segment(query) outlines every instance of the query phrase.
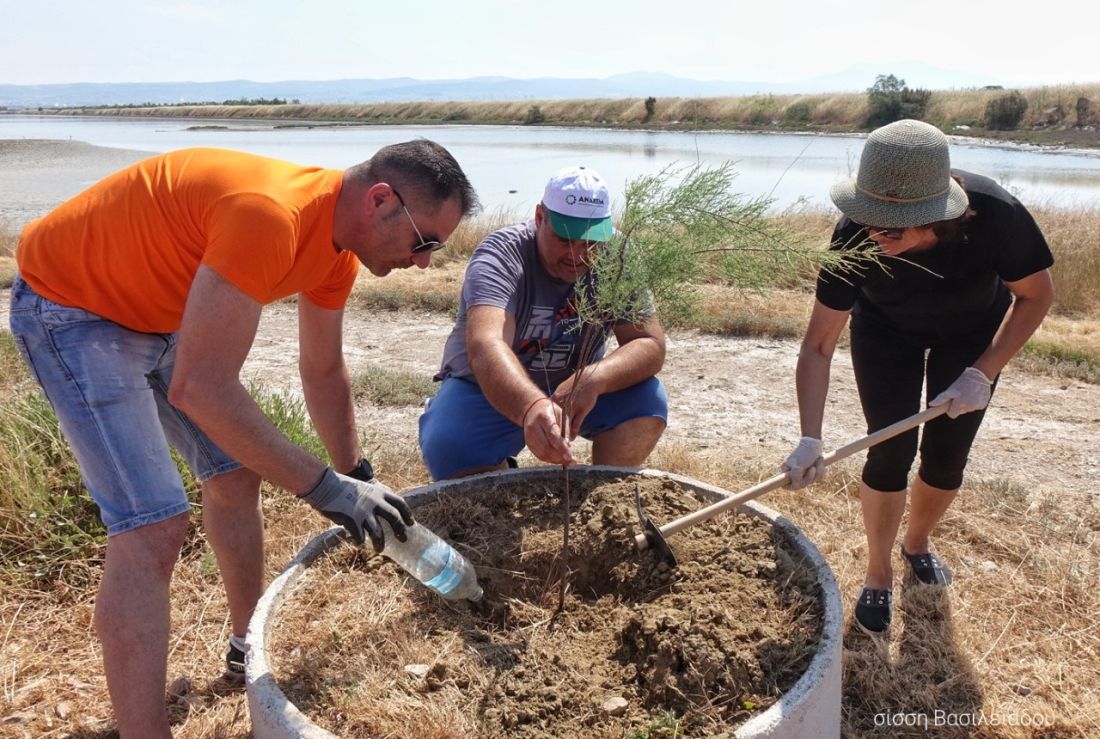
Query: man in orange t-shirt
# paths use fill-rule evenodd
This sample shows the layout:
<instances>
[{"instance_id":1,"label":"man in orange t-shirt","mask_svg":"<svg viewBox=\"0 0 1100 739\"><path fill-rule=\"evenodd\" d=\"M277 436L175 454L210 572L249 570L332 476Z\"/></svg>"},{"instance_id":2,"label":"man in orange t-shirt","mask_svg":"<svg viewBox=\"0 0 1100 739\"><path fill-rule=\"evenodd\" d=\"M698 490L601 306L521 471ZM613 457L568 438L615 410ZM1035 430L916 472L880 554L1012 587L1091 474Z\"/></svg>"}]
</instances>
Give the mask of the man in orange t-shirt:
<instances>
[{"instance_id":1,"label":"man in orange t-shirt","mask_svg":"<svg viewBox=\"0 0 1100 739\"><path fill-rule=\"evenodd\" d=\"M25 228L16 255L19 273L12 289L11 325L17 346L51 401L108 531L107 555L95 613L109 689L122 737L170 737L164 700L169 624L169 581L184 540L190 507L168 448L174 446L202 482L203 528L216 555L227 594L233 633L226 659L228 676L242 679L247 624L263 587L263 525L258 496L262 478L291 491L346 529L356 542L383 546L382 518L400 539L413 520L404 501L378 482L361 454L342 342L342 313L360 264L379 277L396 268L422 267L476 205L476 195L457 162L442 146L423 139L382 148L369 160L344 171L308 167L232 151L192 148L152 157L108 177ZM300 371L307 409L333 463L330 467L283 436L261 411L240 380L240 371L255 336L263 304L298 294Z\"/></svg>"}]
</instances>

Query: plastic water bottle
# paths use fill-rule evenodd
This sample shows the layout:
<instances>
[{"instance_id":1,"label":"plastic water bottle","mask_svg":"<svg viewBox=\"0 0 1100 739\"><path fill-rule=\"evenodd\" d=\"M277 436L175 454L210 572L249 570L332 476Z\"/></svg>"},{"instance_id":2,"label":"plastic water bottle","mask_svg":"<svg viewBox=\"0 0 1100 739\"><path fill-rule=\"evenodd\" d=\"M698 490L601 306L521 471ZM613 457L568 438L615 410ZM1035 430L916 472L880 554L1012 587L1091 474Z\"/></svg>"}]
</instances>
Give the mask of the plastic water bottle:
<instances>
[{"instance_id":1,"label":"plastic water bottle","mask_svg":"<svg viewBox=\"0 0 1100 739\"><path fill-rule=\"evenodd\" d=\"M477 581L476 572L467 559L432 531L420 523L415 523L410 527L406 527L407 542L400 542L391 530L386 538L382 553L419 581L449 600L467 599L476 602L482 597L483 591Z\"/></svg>"}]
</instances>

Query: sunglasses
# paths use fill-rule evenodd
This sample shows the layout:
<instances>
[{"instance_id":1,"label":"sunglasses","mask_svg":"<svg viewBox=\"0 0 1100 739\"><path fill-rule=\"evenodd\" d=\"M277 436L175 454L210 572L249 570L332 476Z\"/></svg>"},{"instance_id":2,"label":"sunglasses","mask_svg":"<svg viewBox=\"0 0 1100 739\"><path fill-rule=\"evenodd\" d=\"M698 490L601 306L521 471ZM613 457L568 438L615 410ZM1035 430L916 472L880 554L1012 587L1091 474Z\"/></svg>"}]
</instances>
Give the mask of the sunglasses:
<instances>
[{"instance_id":1,"label":"sunglasses","mask_svg":"<svg viewBox=\"0 0 1100 739\"><path fill-rule=\"evenodd\" d=\"M866 231L868 235L875 234L890 240L900 240L903 236L907 228L882 228L864 224L853 221L855 225L859 226Z\"/></svg>"},{"instance_id":2,"label":"sunglasses","mask_svg":"<svg viewBox=\"0 0 1100 739\"><path fill-rule=\"evenodd\" d=\"M431 252L437 251L445 246L445 243L435 240L425 240L414 220L402 197L396 189L391 187L391 189L401 205L413 228L420 243L412 248L412 253Z\"/></svg>"}]
</instances>

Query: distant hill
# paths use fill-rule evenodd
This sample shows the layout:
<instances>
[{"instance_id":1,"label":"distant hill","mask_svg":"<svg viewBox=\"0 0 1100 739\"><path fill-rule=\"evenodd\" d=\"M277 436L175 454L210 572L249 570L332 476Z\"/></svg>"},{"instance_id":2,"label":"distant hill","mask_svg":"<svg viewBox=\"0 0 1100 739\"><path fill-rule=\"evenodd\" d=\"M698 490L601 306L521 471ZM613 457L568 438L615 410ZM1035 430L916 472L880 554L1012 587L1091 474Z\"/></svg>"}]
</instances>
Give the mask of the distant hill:
<instances>
[{"instance_id":1,"label":"distant hill","mask_svg":"<svg viewBox=\"0 0 1100 739\"><path fill-rule=\"evenodd\" d=\"M859 91L871 86L877 74L894 74L906 80L910 86L937 89L976 87L1003 82L915 63L863 66L794 83L774 83L727 80L697 80L656 73L637 72L602 78L549 78L521 79L497 76L460 79L424 80L408 78L257 82L246 80L207 82L114 83L85 83L30 85L0 84L0 107L22 108L218 102L241 99L278 98L310 104L467 100L498 100L650 97L707 97L775 93L780 94Z\"/></svg>"}]
</instances>

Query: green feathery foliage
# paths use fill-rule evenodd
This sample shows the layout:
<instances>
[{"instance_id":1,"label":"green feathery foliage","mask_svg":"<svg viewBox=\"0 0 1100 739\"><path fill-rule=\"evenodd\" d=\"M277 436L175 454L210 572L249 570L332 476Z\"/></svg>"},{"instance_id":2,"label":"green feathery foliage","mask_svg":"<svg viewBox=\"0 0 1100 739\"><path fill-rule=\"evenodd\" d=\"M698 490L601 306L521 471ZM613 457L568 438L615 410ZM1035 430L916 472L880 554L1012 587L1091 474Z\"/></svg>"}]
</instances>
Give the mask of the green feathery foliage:
<instances>
[{"instance_id":1,"label":"green feathery foliage","mask_svg":"<svg viewBox=\"0 0 1100 739\"><path fill-rule=\"evenodd\" d=\"M832 269L843 269L841 254L820 247L784 224L783 220L766 216L773 199L765 197L749 197L734 190L736 173L731 162L715 167L667 168L658 173L633 179L626 186L625 205L617 232L609 244L591 253L591 268L586 278L587 288L578 292L578 312L581 324L604 324L612 320L641 321L654 306L663 320L682 320L695 314L697 297L694 285L717 281L753 291L783 282L797 282L799 276L823 266Z\"/></svg>"}]
</instances>

